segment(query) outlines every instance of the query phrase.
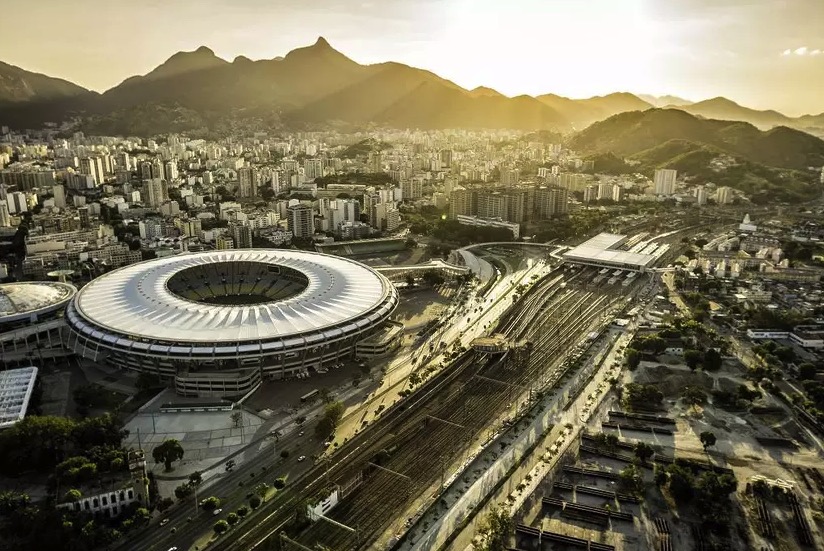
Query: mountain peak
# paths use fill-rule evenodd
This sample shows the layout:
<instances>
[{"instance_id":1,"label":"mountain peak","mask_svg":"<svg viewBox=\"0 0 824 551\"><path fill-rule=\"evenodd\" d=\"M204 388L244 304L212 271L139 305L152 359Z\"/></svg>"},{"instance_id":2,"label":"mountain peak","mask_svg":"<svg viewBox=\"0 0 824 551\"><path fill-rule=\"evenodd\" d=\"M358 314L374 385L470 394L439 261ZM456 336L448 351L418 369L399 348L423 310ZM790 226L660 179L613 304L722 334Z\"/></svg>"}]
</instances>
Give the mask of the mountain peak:
<instances>
[{"instance_id":1,"label":"mountain peak","mask_svg":"<svg viewBox=\"0 0 824 551\"><path fill-rule=\"evenodd\" d=\"M333 48L325 38L321 36L312 45L294 49L286 54L283 61L292 62L321 61L326 62L355 64L353 61L337 50Z\"/></svg>"},{"instance_id":2,"label":"mountain peak","mask_svg":"<svg viewBox=\"0 0 824 551\"><path fill-rule=\"evenodd\" d=\"M218 67L227 64L228 62L216 56L213 50L205 46L201 46L193 51L181 51L174 54L162 64L143 77L149 79L166 78L185 73Z\"/></svg>"}]
</instances>

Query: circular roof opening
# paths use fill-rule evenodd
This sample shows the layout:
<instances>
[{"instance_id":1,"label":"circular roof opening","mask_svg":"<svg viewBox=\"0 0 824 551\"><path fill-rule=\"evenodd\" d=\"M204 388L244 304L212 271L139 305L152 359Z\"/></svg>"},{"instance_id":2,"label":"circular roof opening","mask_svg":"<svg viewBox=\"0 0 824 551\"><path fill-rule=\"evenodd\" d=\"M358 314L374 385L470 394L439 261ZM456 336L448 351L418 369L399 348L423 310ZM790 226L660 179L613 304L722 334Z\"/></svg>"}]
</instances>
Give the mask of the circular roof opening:
<instances>
[{"instance_id":1,"label":"circular roof opening","mask_svg":"<svg viewBox=\"0 0 824 551\"><path fill-rule=\"evenodd\" d=\"M183 299L199 303L223 306L257 305L283 301L303 293L309 285L309 278L299 270L278 264L249 261L226 261L204 264L185 268L173 274L166 282L166 286L171 293Z\"/></svg>"}]
</instances>

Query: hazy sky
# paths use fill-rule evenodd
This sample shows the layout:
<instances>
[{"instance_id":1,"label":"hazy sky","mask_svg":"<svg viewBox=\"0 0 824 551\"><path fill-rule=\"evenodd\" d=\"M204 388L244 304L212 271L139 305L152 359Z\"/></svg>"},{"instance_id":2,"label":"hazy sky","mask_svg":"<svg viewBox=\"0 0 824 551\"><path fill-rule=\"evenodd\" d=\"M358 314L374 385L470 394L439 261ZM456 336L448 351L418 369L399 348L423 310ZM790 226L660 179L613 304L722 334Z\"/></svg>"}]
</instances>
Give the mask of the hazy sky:
<instances>
[{"instance_id":1,"label":"hazy sky","mask_svg":"<svg viewBox=\"0 0 824 551\"><path fill-rule=\"evenodd\" d=\"M678 95L694 100L723 95L753 108L774 108L792 115L824 112L824 0L140 0L127 2L120 0L0 0L0 59L24 68L64 78L101 92L134 74L145 74L178 50L191 50L205 44L227 60L241 54L254 59L277 57L322 35L336 48L360 63L394 60L431 70L467 88L488 85L508 95L554 93L578 98L618 91Z\"/></svg>"}]
</instances>

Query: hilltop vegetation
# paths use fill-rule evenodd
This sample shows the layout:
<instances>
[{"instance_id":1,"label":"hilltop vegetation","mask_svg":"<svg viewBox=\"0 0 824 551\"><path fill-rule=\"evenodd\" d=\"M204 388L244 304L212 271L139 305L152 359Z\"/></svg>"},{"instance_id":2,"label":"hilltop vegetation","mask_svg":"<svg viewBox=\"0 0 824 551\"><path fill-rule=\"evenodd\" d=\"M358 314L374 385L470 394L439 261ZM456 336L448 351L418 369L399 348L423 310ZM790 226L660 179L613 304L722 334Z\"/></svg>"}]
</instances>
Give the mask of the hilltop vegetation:
<instances>
[{"instance_id":1,"label":"hilltop vegetation","mask_svg":"<svg viewBox=\"0 0 824 551\"><path fill-rule=\"evenodd\" d=\"M784 127L762 132L748 123L700 119L682 111L657 109L643 112L623 113L594 124L571 138L569 144L573 149L599 156L612 154L639 162L638 170L651 174L657 168L673 168L688 176L696 183L713 183L739 189L750 195L754 202L781 200L793 202L808 200L817 194L817 173L809 169L824 166L824 141L803 132ZM623 169L618 165L611 170Z\"/></svg>"}]
</instances>

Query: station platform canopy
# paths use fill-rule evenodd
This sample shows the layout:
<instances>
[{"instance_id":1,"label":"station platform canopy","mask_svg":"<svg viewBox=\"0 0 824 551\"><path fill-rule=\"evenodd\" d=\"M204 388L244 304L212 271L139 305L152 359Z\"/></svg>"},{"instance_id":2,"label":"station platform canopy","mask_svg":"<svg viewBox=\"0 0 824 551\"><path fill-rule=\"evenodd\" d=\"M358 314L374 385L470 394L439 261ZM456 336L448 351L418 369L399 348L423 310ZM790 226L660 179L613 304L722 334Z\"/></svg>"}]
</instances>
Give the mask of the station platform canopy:
<instances>
[{"instance_id":1,"label":"station platform canopy","mask_svg":"<svg viewBox=\"0 0 824 551\"><path fill-rule=\"evenodd\" d=\"M575 263L605 268L642 272L650 268L656 259L655 255L636 253L618 249L627 239L627 235L601 233L563 254L564 260Z\"/></svg>"}]
</instances>

